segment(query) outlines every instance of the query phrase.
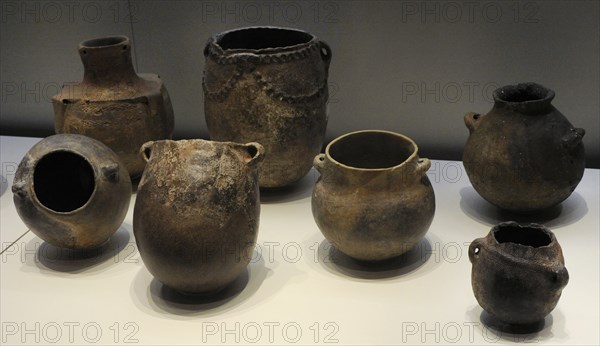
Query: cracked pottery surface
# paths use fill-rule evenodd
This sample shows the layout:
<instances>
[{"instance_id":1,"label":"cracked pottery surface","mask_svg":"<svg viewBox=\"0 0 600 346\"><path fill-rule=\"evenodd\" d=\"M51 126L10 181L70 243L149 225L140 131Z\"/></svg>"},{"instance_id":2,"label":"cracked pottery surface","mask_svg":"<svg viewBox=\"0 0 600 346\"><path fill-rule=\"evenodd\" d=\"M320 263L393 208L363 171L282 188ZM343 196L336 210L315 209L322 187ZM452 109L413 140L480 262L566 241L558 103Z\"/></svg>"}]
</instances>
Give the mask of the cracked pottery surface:
<instances>
[{"instance_id":1,"label":"cracked pottery surface","mask_svg":"<svg viewBox=\"0 0 600 346\"><path fill-rule=\"evenodd\" d=\"M495 102L493 108L485 115L474 113L468 113L463 117L470 134L464 149L463 160L467 174L474 188L484 199L500 208L515 212L534 212L557 205L570 196L582 178L585 167L585 154L582 139L585 133L583 129L574 127L551 103L555 95L553 91L535 83L522 84L505 86L496 90L493 95Z\"/></svg>"},{"instance_id":2,"label":"cracked pottery surface","mask_svg":"<svg viewBox=\"0 0 600 346\"><path fill-rule=\"evenodd\" d=\"M327 44L311 34L295 29L271 27L252 27L228 31L211 37L204 50L206 61L203 83L205 99L205 116L211 140L244 142L257 141L265 146L265 158L261 166L260 187L280 187L292 184L307 174L311 167L313 158L321 151L327 123L326 103L328 98L328 70L331 59L331 50Z\"/></svg>"},{"instance_id":3,"label":"cracked pottery surface","mask_svg":"<svg viewBox=\"0 0 600 346\"><path fill-rule=\"evenodd\" d=\"M469 247L469 257L472 264L472 286L475 297L483 309L500 321L510 324L532 324L540 321L556 307L562 291L569 281L569 274L565 267L562 250L554 234L545 227L538 224L521 225L515 222L505 222L493 227L486 237L474 240Z\"/></svg>"},{"instance_id":4,"label":"cracked pottery surface","mask_svg":"<svg viewBox=\"0 0 600 346\"><path fill-rule=\"evenodd\" d=\"M425 235L433 219L435 211L435 198L433 188L426 174L431 162L425 158L419 158L417 145L410 138L392 132L368 130L349 133L337 138L327 146L325 154L317 155L314 160L315 167L321 174L315 185L312 196L312 210L316 223L327 240L343 253L358 260L373 261L389 259L403 254L418 244Z\"/></svg>"},{"instance_id":5,"label":"cracked pottery surface","mask_svg":"<svg viewBox=\"0 0 600 346\"><path fill-rule=\"evenodd\" d=\"M258 177L258 164L265 152L259 143L242 144L201 140L162 140L144 144L140 152L149 161L138 188L133 220L134 233L137 245L145 265L152 275L162 283L184 293L205 294L216 292L224 288L241 274L251 259L258 233L260 207Z\"/></svg>"},{"instance_id":6,"label":"cracked pottery surface","mask_svg":"<svg viewBox=\"0 0 600 346\"><path fill-rule=\"evenodd\" d=\"M22 160L17 170L12 188L15 206L20 217L33 233L45 241L55 246L73 249L90 249L100 246L110 238L122 224L129 206L132 188L128 172L116 154L101 142L85 136L65 134L47 137L32 147Z\"/></svg>"},{"instance_id":7,"label":"cracked pottery surface","mask_svg":"<svg viewBox=\"0 0 600 346\"><path fill-rule=\"evenodd\" d=\"M132 178L139 178L143 171L145 163L139 156L139 149L143 143L151 140L170 139L174 129L174 118L171 100L163 82L157 74L136 74L131 59L131 42L125 35L93 39L80 43L78 50L84 66L83 82L63 85L61 92L53 97L56 133L72 133L85 135L101 141L119 155L126 166Z\"/></svg>"}]
</instances>

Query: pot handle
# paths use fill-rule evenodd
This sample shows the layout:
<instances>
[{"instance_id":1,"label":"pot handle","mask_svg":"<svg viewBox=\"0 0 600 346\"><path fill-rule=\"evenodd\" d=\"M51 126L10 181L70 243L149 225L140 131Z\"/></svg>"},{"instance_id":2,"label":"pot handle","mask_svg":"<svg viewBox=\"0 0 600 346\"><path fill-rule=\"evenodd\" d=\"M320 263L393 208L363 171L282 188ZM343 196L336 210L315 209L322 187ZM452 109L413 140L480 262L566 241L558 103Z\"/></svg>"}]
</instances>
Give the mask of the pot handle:
<instances>
[{"instance_id":1,"label":"pot handle","mask_svg":"<svg viewBox=\"0 0 600 346\"><path fill-rule=\"evenodd\" d=\"M476 129L479 125L480 117L481 119L482 115L478 113L474 112L470 112L464 115L464 121L466 126L469 130L470 134L471 133L476 130Z\"/></svg>"},{"instance_id":2,"label":"pot handle","mask_svg":"<svg viewBox=\"0 0 600 346\"><path fill-rule=\"evenodd\" d=\"M203 50L203 54L205 58L208 57L209 53L210 46L212 39L208 39L206 43Z\"/></svg>"},{"instance_id":3,"label":"pot handle","mask_svg":"<svg viewBox=\"0 0 600 346\"><path fill-rule=\"evenodd\" d=\"M431 166L431 161L427 158L419 158L417 162L417 164L416 171L422 175L426 173L429 169Z\"/></svg>"},{"instance_id":4,"label":"pot handle","mask_svg":"<svg viewBox=\"0 0 600 346\"><path fill-rule=\"evenodd\" d=\"M316 170L321 174L323 174L324 169L325 165L325 154L321 153L317 155L316 155L313 161L313 165Z\"/></svg>"},{"instance_id":5,"label":"pot handle","mask_svg":"<svg viewBox=\"0 0 600 346\"><path fill-rule=\"evenodd\" d=\"M559 270L553 271L551 274L551 281L556 287L560 289L564 288L567 284L569 280L569 275L567 270L563 265Z\"/></svg>"},{"instance_id":6,"label":"pot handle","mask_svg":"<svg viewBox=\"0 0 600 346\"><path fill-rule=\"evenodd\" d=\"M152 152L152 147L154 143L154 141L148 141L141 146L140 150L140 154L145 162L148 162L150 159Z\"/></svg>"},{"instance_id":7,"label":"pot handle","mask_svg":"<svg viewBox=\"0 0 600 346\"><path fill-rule=\"evenodd\" d=\"M25 199L27 195L26 188L26 184L24 181L15 179L12 186L12 191L15 196L20 198L21 199Z\"/></svg>"},{"instance_id":8,"label":"pot handle","mask_svg":"<svg viewBox=\"0 0 600 346\"><path fill-rule=\"evenodd\" d=\"M481 254L483 238L477 238L470 244L468 252L470 262L475 264L475 262L480 255Z\"/></svg>"},{"instance_id":9,"label":"pot handle","mask_svg":"<svg viewBox=\"0 0 600 346\"><path fill-rule=\"evenodd\" d=\"M332 56L332 52L330 46L324 41L320 40L319 43L319 50L322 58L325 64L326 70L327 71L328 71L330 64Z\"/></svg>"},{"instance_id":10,"label":"pot handle","mask_svg":"<svg viewBox=\"0 0 600 346\"><path fill-rule=\"evenodd\" d=\"M119 164L117 163L112 163L102 167L102 173L109 182L115 183L119 181Z\"/></svg>"},{"instance_id":11,"label":"pot handle","mask_svg":"<svg viewBox=\"0 0 600 346\"><path fill-rule=\"evenodd\" d=\"M562 137L562 142L564 146L565 147L570 150L575 148L582 140L585 134L585 130L582 128L575 128L570 130L568 134Z\"/></svg>"},{"instance_id":12,"label":"pot handle","mask_svg":"<svg viewBox=\"0 0 600 346\"><path fill-rule=\"evenodd\" d=\"M244 147L248 154L249 154L250 158L246 160L246 164L255 164L262 161L264 159L265 151L264 147L260 144L256 142L245 143Z\"/></svg>"}]
</instances>

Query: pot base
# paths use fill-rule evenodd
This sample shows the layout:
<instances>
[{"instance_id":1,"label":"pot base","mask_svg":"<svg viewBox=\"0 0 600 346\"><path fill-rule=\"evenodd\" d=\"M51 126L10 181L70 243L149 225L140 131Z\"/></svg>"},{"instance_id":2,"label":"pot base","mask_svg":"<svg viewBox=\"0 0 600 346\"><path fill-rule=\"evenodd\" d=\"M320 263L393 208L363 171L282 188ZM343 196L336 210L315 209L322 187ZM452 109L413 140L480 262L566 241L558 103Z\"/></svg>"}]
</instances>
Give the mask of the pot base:
<instances>
[{"instance_id":1,"label":"pot base","mask_svg":"<svg viewBox=\"0 0 600 346\"><path fill-rule=\"evenodd\" d=\"M488 328L501 333L520 334L529 334L538 332L544 329L546 325L545 318L534 322L526 323L522 324L505 322L500 320L486 311L484 309L480 316L480 321Z\"/></svg>"}]
</instances>

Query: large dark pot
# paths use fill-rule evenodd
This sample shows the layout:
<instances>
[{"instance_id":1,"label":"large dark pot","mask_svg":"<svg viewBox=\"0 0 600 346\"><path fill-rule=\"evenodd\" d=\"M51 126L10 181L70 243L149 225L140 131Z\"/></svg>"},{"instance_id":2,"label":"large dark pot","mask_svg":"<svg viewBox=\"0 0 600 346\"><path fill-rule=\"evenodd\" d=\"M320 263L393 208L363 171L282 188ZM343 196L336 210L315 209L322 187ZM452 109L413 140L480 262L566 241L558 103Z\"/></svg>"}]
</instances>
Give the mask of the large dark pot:
<instances>
[{"instance_id":1,"label":"large dark pot","mask_svg":"<svg viewBox=\"0 0 600 346\"><path fill-rule=\"evenodd\" d=\"M12 188L14 195L14 202L20 217L30 230L43 240L56 246L74 249L89 249L102 245L117 231L126 216L131 196L131 182L127 171L117 155L99 141L80 135L55 135L43 139L31 148L22 160L17 170Z\"/></svg>"},{"instance_id":2,"label":"large dark pot","mask_svg":"<svg viewBox=\"0 0 600 346\"><path fill-rule=\"evenodd\" d=\"M472 264L472 285L475 296L482 308L500 321L510 324L532 324L540 321L554 309L569 278L568 272L564 265L562 250L553 233L543 226L537 224L521 225L514 222L505 222L493 227L486 237L474 240L469 247L469 257Z\"/></svg>"},{"instance_id":3,"label":"large dark pot","mask_svg":"<svg viewBox=\"0 0 600 346\"><path fill-rule=\"evenodd\" d=\"M84 66L84 74L83 81L77 84L65 84L59 94L53 97L56 133L67 133L82 134L99 140L112 149L121 159L126 166L132 178L139 178L144 168L145 163L139 156L139 150L142 144L148 141L171 138L174 126L173 110L169 96L163 82L157 74L136 74L131 59L131 42L126 36L117 36L93 39L80 43L78 50Z\"/></svg>"},{"instance_id":4,"label":"large dark pot","mask_svg":"<svg viewBox=\"0 0 600 346\"><path fill-rule=\"evenodd\" d=\"M183 140L179 141L163 140L144 144L141 152L149 160L138 187L133 219L134 233L139 252L147 268L154 277L164 284L185 293L204 294L217 292L236 279L246 267L252 256L258 232L260 207L257 164L263 157L263 147L256 143L243 144L194 140Z\"/></svg>"},{"instance_id":5,"label":"large dark pot","mask_svg":"<svg viewBox=\"0 0 600 346\"><path fill-rule=\"evenodd\" d=\"M534 212L559 204L571 194L582 178L585 166L585 157L582 139L586 131L575 127L550 103L554 97L553 91L534 83L507 86L497 89L493 94L495 102L492 110L484 116L477 113L469 113L463 118L471 134L464 148L463 158L465 169L474 188L483 198L500 208L515 212Z\"/></svg>"},{"instance_id":6,"label":"large dark pot","mask_svg":"<svg viewBox=\"0 0 600 346\"><path fill-rule=\"evenodd\" d=\"M203 84L205 99L205 116L211 140L244 142L257 141L265 146L265 158L260 168L260 187L279 187L291 184L302 178L310 170L313 158L321 150L327 123L326 104L328 97L328 70L332 52L328 45L313 35L300 30L271 27L251 27L224 32L209 39L204 51L206 62Z\"/></svg>"},{"instance_id":7,"label":"large dark pot","mask_svg":"<svg viewBox=\"0 0 600 346\"><path fill-rule=\"evenodd\" d=\"M314 165L321 175L315 185L312 196L312 212L318 226L327 240L343 253L356 259L370 261L384 260L401 255L415 246L425 235L433 219L435 210L435 201L434 192L426 173L430 166L428 159L418 157L418 146L410 139L402 135L385 131L360 131L347 134L337 138L326 147L326 152L317 156L314 161Z\"/></svg>"}]
</instances>

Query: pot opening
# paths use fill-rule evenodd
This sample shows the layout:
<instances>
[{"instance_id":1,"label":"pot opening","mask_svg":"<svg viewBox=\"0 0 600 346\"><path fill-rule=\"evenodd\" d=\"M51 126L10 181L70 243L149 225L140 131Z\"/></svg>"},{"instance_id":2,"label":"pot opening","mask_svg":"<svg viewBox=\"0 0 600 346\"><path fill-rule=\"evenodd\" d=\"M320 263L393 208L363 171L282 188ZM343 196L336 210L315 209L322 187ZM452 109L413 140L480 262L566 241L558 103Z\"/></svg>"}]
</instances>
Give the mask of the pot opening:
<instances>
[{"instance_id":1,"label":"pot opening","mask_svg":"<svg viewBox=\"0 0 600 346\"><path fill-rule=\"evenodd\" d=\"M526 246L537 247L547 246L551 244L552 240L549 234L546 233L542 228L526 226L510 225L500 225L493 234L498 243L514 243Z\"/></svg>"},{"instance_id":2,"label":"pot opening","mask_svg":"<svg viewBox=\"0 0 600 346\"><path fill-rule=\"evenodd\" d=\"M243 29L229 32L217 39L217 44L226 50L233 49L245 49L256 50L272 48L282 48L307 43L313 39L313 35L300 31L278 28L251 28L249 29Z\"/></svg>"},{"instance_id":3,"label":"pot opening","mask_svg":"<svg viewBox=\"0 0 600 346\"><path fill-rule=\"evenodd\" d=\"M494 97L498 100L511 103L515 103L533 101L538 101L546 99L553 95L552 91L536 83L521 83L523 84L505 86L498 89L494 92Z\"/></svg>"},{"instance_id":4,"label":"pot opening","mask_svg":"<svg viewBox=\"0 0 600 346\"><path fill-rule=\"evenodd\" d=\"M82 46L90 48L93 48L116 45L126 41L127 39L126 37L116 36L112 37L106 37L88 40L81 43L81 47Z\"/></svg>"},{"instance_id":5,"label":"pot opening","mask_svg":"<svg viewBox=\"0 0 600 346\"><path fill-rule=\"evenodd\" d=\"M409 141L392 133L378 132L361 132L342 137L330 145L328 152L331 158L340 163L350 167L366 169L377 169L390 168L399 165L407 160L416 150L415 146Z\"/></svg>"},{"instance_id":6,"label":"pot opening","mask_svg":"<svg viewBox=\"0 0 600 346\"><path fill-rule=\"evenodd\" d=\"M57 212L70 212L84 206L93 194L95 187L95 178L93 169L89 163L81 156L72 152L58 151L46 155L37 162L34 172L34 189L37 199L47 208Z\"/></svg>"}]
</instances>

